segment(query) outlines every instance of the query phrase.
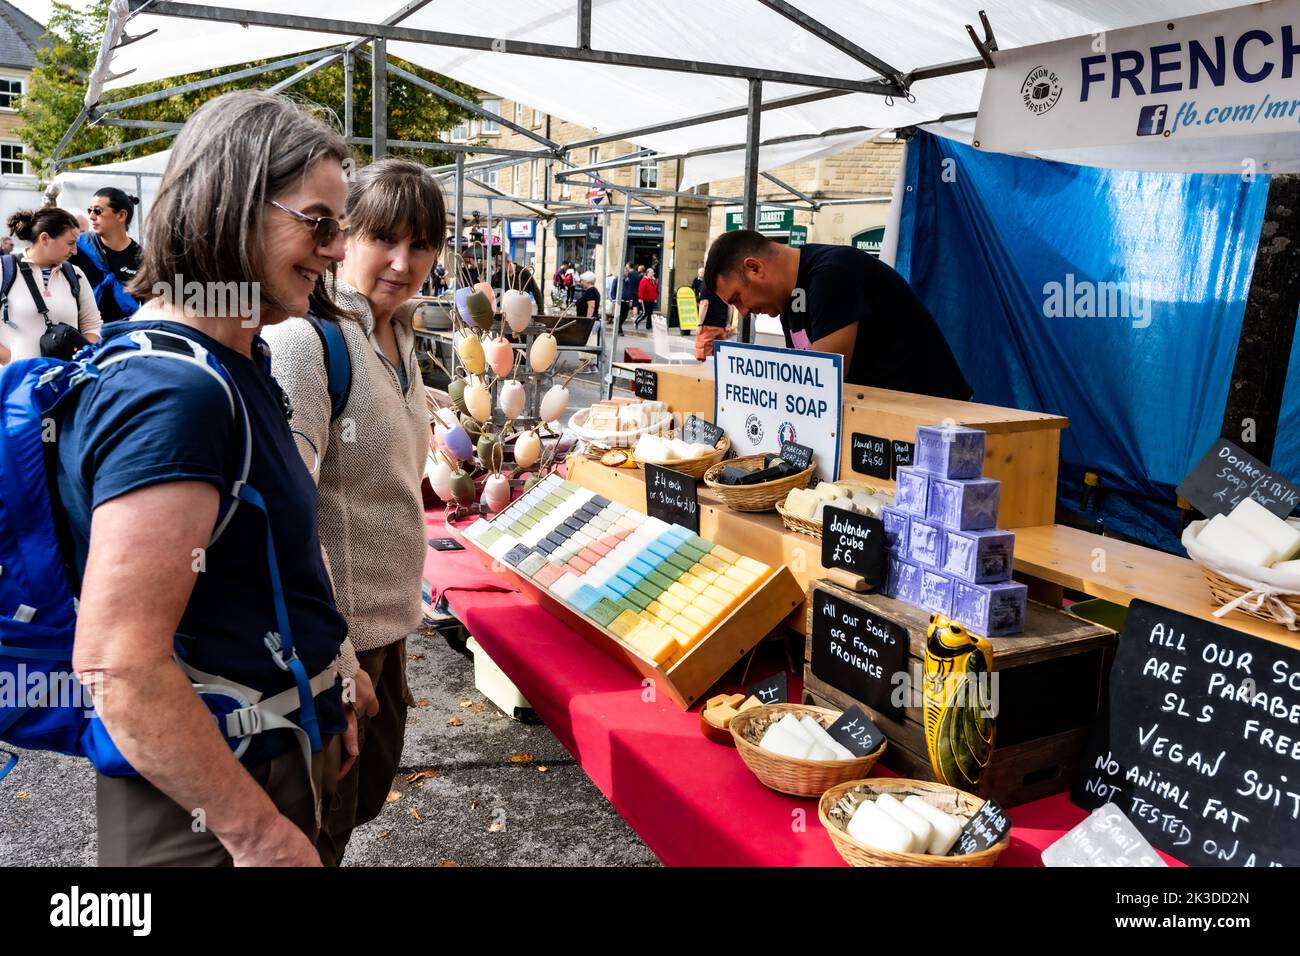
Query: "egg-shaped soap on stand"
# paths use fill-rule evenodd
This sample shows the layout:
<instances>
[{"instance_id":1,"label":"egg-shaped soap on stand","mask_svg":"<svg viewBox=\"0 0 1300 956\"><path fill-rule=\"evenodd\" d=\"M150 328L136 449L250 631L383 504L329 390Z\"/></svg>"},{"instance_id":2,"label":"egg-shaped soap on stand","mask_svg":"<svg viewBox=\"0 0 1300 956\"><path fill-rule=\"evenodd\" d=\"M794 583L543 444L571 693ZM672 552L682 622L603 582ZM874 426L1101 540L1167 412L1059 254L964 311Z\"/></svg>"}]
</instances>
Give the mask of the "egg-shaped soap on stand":
<instances>
[{"instance_id":1,"label":"egg-shaped soap on stand","mask_svg":"<svg viewBox=\"0 0 1300 956\"><path fill-rule=\"evenodd\" d=\"M460 425L467 433L472 441L476 443L482 432L482 424L466 412L460 416Z\"/></svg>"},{"instance_id":2,"label":"egg-shaped soap on stand","mask_svg":"<svg viewBox=\"0 0 1300 956\"><path fill-rule=\"evenodd\" d=\"M494 514L503 510L510 502L511 492L508 478L500 473L495 473L488 476L484 483L481 499L484 505Z\"/></svg>"},{"instance_id":3,"label":"egg-shaped soap on stand","mask_svg":"<svg viewBox=\"0 0 1300 956\"><path fill-rule=\"evenodd\" d=\"M554 422L560 418L568 408L569 400L569 390L565 385L555 384L547 391L540 404L539 416L542 420L549 423Z\"/></svg>"},{"instance_id":4,"label":"egg-shaped soap on stand","mask_svg":"<svg viewBox=\"0 0 1300 956\"><path fill-rule=\"evenodd\" d=\"M518 418L523 413L526 402L526 390L522 383L508 378L500 384L498 404L507 419L512 421Z\"/></svg>"},{"instance_id":5,"label":"egg-shaped soap on stand","mask_svg":"<svg viewBox=\"0 0 1300 956\"><path fill-rule=\"evenodd\" d=\"M436 496L444 502L452 501L453 496L450 485L452 468L439 454L430 454L427 459L425 473Z\"/></svg>"},{"instance_id":6,"label":"egg-shaped soap on stand","mask_svg":"<svg viewBox=\"0 0 1300 956\"><path fill-rule=\"evenodd\" d=\"M477 333L469 330L464 330L456 334L456 350L461 362L469 373L477 375L482 374L486 366L484 350L482 342Z\"/></svg>"},{"instance_id":7,"label":"egg-shaped soap on stand","mask_svg":"<svg viewBox=\"0 0 1300 956\"><path fill-rule=\"evenodd\" d=\"M463 427L457 426L446 430L443 439L447 449L458 462L465 462L474 456L474 447L469 435Z\"/></svg>"},{"instance_id":8,"label":"egg-shaped soap on stand","mask_svg":"<svg viewBox=\"0 0 1300 956\"><path fill-rule=\"evenodd\" d=\"M531 322L533 311L533 298L526 293L515 289L509 289L502 295L502 309L506 322L513 332L517 334L523 332Z\"/></svg>"},{"instance_id":9,"label":"egg-shaped soap on stand","mask_svg":"<svg viewBox=\"0 0 1300 956\"><path fill-rule=\"evenodd\" d=\"M457 311L464 322L468 324L472 324L472 318L469 311L468 302L468 297L474 291L468 287L463 287L456 290L454 294L454 300Z\"/></svg>"},{"instance_id":10,"label":"egg-shaped soap on stand","mask_svg":"<svg viewBox=\"0 0 1300 956\"><path fill-rule=\"evenodd\" d=\"M501 336L493 336L484 345L485 356L488 364L499 378L503 378L509 375L513 368L515 360L515 353L512 344L505 338Z\"/></svg>"},{"instance_id":11,"label":"egg-shaped soap on stand","mask_svg":"<svg viewBox=\"0 0 1300 956\"><path fill-rule=\"evenodd\" d=\"M480 423L485 423L491 416L492 405L490 389L480 382L471 382L466 388L464 394L466 409L473 418Z\"/></svg>"},{"instance_id":12,"label":"egg-shaped soap on stand","mask_svg":"<svg viewBox=\"0 0 1300 956\"><path fill-rule=\"evenodd\" d=\"M484 432L478 440L476 447L477 456L484 469L493 472L499 471L502 465L504 453L501 441L497 435Z\"/></svg>"},{"instance_id":13,"label":"egg-shaped soap on stand","mask_svg":"<svg viewBox=\"0 0 1300 956\"><path fill-rule=\"evenodd\" d=\"M541 450L540 438L536 430L531 430L519 435L515 442L514 449L514 459L520 469L526 470L532 467L539 459Z\"/></svg>"},{"instance_id":14,"label":"egg-shaped soap on stand","mask_svg":"<svg viewBox=\"0 0 1300 956\"><path fill-rule=\"evenodd\" d=\"M531 370L536 374L543 374L549 370L555 362L558 352L557 340L550 332L544 332L536 337L530 350L529 360Z\"/></svg>"},{"instance_id":15,"label":"egg-shaped soap on stand","mask_svg":"<svg viewBox=\"0 0 1300 956\"><path fill-rule=\"evenodd\" d=\"M491 329L495 320L493 302L489 295L483 292L477 285L467 298L467 306L473 325L481 331L487 331Z\"/></svg>"},{"instance_id":16,"label":"egg-shaped soap on stand","mask_svg":"<svg viewBox=\"0 0 1300 956\"><path fill-rule=\"evenodd\" d=\"M450 480L450 489L457 503L467 507L475 501L476 491L472 477L462 468L452 472Z\"/></svg>"},{"instance_id":17,"label":"egg-shaped soap on stand","mask_svg":"<svg viewBox=\"0 0 1300 956\"><path fill-rule=\"evenodd\" d=\"M450 380L447 391L452 407L458 414L462 414L466 412L464 397L465 390L467 386L467 381L463 378L458 377Z\"/></svg>"}]
</instances>

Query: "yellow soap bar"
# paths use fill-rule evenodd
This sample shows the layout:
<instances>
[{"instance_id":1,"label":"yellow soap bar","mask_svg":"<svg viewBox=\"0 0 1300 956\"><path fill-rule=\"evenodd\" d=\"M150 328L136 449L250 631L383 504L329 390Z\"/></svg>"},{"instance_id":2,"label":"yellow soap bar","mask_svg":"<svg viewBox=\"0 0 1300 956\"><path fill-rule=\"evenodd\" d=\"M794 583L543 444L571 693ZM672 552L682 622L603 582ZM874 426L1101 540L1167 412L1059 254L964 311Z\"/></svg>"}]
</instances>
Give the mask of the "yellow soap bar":
<instances>
[{"instance_id":1,"label":"yellow soap bar","mask_svg":"<svg viewBox=\"0 0 1300 956\"><path fill-rule=\"evenodd\" d=\"M659 617L659 611L663 609L663 605L657 600L650 602L646 609L646 613L654 617Z\"/></svg>"},{"instance_id":2,"label":"yellow soap bar","mask_svg":"<svg viewBox=\"0 0 1300 956\"><path fill-rule=\"evenodd\" d=\"M770 567L754 559L747 556L742 556L736 561L736 566L741 569L753 573L757 579L761 579L767 576L770 572Z\"/></svg>"},{"instance_id":3,"label":"yellow soap bar","mask_svg":"<svg viewBox=\"0 0 1300 956\"><path fill-rule=\"evenodd\" d=\"M695 591L678 581L673 584L665 593L687 604L694 600L698 592Z\"/></svg>"},{"instance_id":4,"label":"yellow soap bar","mask_svg":"<svg viewBox=\"0 0 1300 956\"><path fill-rule=\"evenodd\" d=\"M716 594L719 591L725 593L734 598L738 598L744 595L747 591L746 586L725 574L718 576L712 584Z\"/></svg>"},{"instance_id":5,"label":"yellow soap bar","mask_svg":"<svg viewBox=\"0 0 1300 956\"><path fill-rule=\"evenodd\" d=\"M645 656L659 664L666 663L679 649L678 643L661 628L642 622L627 636L628 643Z\"/></svg>"},{"instance_id":6,"label":"yellow soap bar","mask_svg":"<svg viewBox=\"0 0 1300 956\"><path fill-rule=\"evenodd\" d=\"M719 545L715 545L711 552L712 556L729 565L734 564L740 556L735 552L729 549Z\"/></svg>"},{"instance_id":7,"label":"yellow soap bar","mask_svg":"<svg viewBox=\"0 0 1300 956\"><path fill-rule=\"evenodd\" d=\"M689 616L684 614L679 616L669 626L686 637L685 646L692 644L704 633L705 628Z\"/></svg>"},{"instance_id":8,"label":"yellow soap bar","mask_svg":"<svg viewBox=\"0 0 1300 956\"><path fill-rule=\"evenodd\" d=\"M636 627L641 621L641 617L631 610L625 610L608 626L611 631L621 638L626 638Z\"/></svg>"},{"instance_id":9,"label":"yellow soap bar","mask_svg":"<svg viewBox=\"0 0 1300 956\"><path fill-rule=\"evenodd\" d=\"M706 629L712 624L712 620L708 614L696 606L692 605L686 607L682 615L689 620L699 625L702 630Z\"/></svg>"},{"instance_id":10,"label":"yellow soap bar","mask_svg":"<svg viewBox=\"0 0 1300 956\"><path fill-rule=\"evenodd\" d=\"M685 572L677 582L697 594L701 593L707 587L707 583L690 572Z\"/></svg>"},{"instance_id":11,"label":"yellow soap bar","mask_svg":"<svg viewBox=\"0 0 1300 956\"><path fill-rule=\"evenodd\" d=\"M712 583L719 576L719 572L708 567L701 562L693 566L690 573L697 578L707 583Z\"/></svg>"},{"instance_id":12,"label":"yellow soap bar","mask_svg":"<svg viewBox=\"0 0 1300 956\"><path fill-rule=\"evenodd\" d=\"M724 572L727 566L726 562L717 557L715 553L711 553L703 556L700 560L699 564L707 568L717 572Z\"/></svg>"},{"instance_id":13,"label":"yellow soap bar","mask_svg":"<svg viewBox=\"0 0 1300 956\"><path fill-rule=\"evenodd\" d=\"M709 616L711 621L715 622L722 618L726 611L726 607L707 595L699 595L694 606Z\"/></svg>"},{"instance_id":14,"label":"yellow soap bar","mask_svg":"<svg viewBox=\"0 0 1300 956\"><path fill-rule=\"evenodd\" d=\"M743 569L738 566L734 566L725 571L725 577L739 584L746 589L746 591L752 590L757 581L757 576L754 572Z\"/></svg>"},{"instance_id":15,"label":"yellow soap bar","mask_svg":"<svg viewBox=\"0 0 1300 956\"><path fill-rule=\"evenodd\" d=\"M674 611L667 607L660 605L653 615L648 615L653 623L662 624L670 624L679 616L679 612Z\"/></svg>"},{"instance_id":16,"label":"yellow soap bar","mask_svg":"<svg viewBox=\"0 0 1300 956\"><path fill-rule=\"evenodd\" d=\"M669 625L663 628L677 643L680 650L684 651L690 648L697 640L699 636L691 636L674 626Z\"/></svg>"},{"instance_id":17,"label":"yellow soap bar","mask_svg":"<svg viewBox=\"0 0 1300 956\"><path fill-rule=\"evenodd\" d=\"M670 589L659 596L659 602L662 606L672 611L680 613L687 604L684 600Z\"/></svg>"}]
</instances>

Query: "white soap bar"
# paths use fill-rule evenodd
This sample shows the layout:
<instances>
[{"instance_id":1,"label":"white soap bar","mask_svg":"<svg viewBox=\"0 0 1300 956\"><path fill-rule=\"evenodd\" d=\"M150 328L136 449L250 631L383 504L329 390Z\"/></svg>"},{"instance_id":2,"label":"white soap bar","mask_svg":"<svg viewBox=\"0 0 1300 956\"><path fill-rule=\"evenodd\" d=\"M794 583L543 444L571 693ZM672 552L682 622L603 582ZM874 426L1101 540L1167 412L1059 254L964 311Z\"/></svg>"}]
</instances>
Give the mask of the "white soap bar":
<instances>
[{"instance_id":1,"label":"white soap bar","mask_svg":"<svg viewBox=\"0 0 1300 956\"><path fill-rule=\"evenodd\" d=\"M804 759L822 761L832 761L837 759L836 754L828 748L819 744L815 744Z\"/></svg>"},{"instance_id":2,"label":"white soap bar","mask_svg":"<svg viewBox=\"0 0 1300 956\"><path fill-rule=\"evenodd\" d=\"M783 727L796 738L804 740L810 745L815 744L817 741L803 726L795 715L788 713L777 722L776 726Z\"/></svg>"},{"instance_id":3,"label":"white soap bar","mask_svg":"<svg viewBox=\"0 0 1300 956\"><path fill-rule=\"evenodd\" d=\"M1201 530L1197 538L1198 543L1225 557L1252 565L1269 567L1279 558L1276 550L1268 543L1243 529L1224 515L1216 515Z\"/></svg>"},{"instance_id":4,"label":"white soap bar","mask_svg":"<svg viewBox=\"0 0 1300 956\"><path fill-rule=\"evenodd\" d=\"M806 519L811 519L817 504L818 498L814 490L806 489L791 489L783 506L786 511L798 517Z\"/></svg>"},{"instance_id":5,"label":"white soap bar","mask_svg":"<svg viewBox=\"0 0 1300 956\"><path fill-rule=\"evenodd\" d=\"M819 722L809 715L805 715L800 718L800 723L820 746L831 751L835 755L833 759L854 759L853 753L833 738Z\"/></svg>"},{"instance_id":6,"label":"white soap bar","mask_svg":"<svg viewBox=\"0 0 1300 956\"><path fill-rule=\"evenodd\" d=\"M796 759L806 759L808 753L812 748L811 744L777 724L770 727L759 743L759 747L775 754Z\"/></svg>"},{"instance_id":7,"label":"white soap bar","mask_svg":"<svg viewBox=\"0 0 1300 956\"><path fill-rule=\"evenodd\" d=\"M837 485L823 482L812 489L819 501L829 501L841 496L841 492Z\"/></svg>"},{"instance_id":8,"label":"white soap bar","mask_svg":"<svg viewBox=\"0 0 1300 956\"><path fill-rule=\"evenodd\" d=\"M1291 559L1300 551L1300 531L1272 513L1254 499L1249 498L1240 502L1228 516L1232 522L1254 536L1266 542L1278 554L1274 561Z\"/></svg>"},{"instance_id":9,"label":"white soap bar","mask_svg":"<svg viewBox=\"0 0 1300 956\"><path fill-rule=\"evenodd\" d=\"M847 831L853 838L866 845L882 850L901 853L910 852L913 841L912 833L895 820L890 817L868 800L861 803L847 825Z\"/></svg>"},{"instance_id":10,"label":"white soap bar","mask_svg":"<svg viewBox=\"0 0 1300 956\"><path fill-rule=\"evenodd\" d=\"M877 807L906 827L913 835L913 852L926 853L932 834L932 826L927 820L906 807L890 794L881 792L876 801Z\"/></svg>"},{"instance_id":11,"label":"white soap bar","mask_svg":"<svg viewBox=\"0 0 1300 956\"><path fill-rule=\"evenodd\" d=\"M931 838L927 850L930 854L942 856L947 855L961 834L964 825L958 819L938 809L917 795L910 795L903 801L903 805L931 824L932 829Z\"/></svg>"},{"instance_id":12,"label":"white soap bar","mask_svg":"<svg viewBox=\"0 0 1300 956\"><path fill-rule=\"evenodd\" d=\"M1300 560L1290 560L1274 564L1271 570L1287 574L1297 575L1300 576Z\"/></svg>"}]
</instances>

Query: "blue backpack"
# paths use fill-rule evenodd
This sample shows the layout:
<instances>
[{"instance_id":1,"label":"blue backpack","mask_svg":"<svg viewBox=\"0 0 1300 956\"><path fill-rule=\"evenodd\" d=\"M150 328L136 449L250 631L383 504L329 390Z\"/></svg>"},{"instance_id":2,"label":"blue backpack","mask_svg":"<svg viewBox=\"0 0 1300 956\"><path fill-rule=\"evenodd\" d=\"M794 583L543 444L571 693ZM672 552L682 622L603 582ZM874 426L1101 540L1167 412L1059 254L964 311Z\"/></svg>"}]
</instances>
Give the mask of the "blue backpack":
<instances>
[{"instance_id":1,"label":"blue backpack","mask_svg":"<svg viewBox=\"0 0 1300 956\"><path fill-rule=\"evenodd\" d=\"M224 497L210 545L221 536L241 502L259 510L266 522L267 557L277 626L262 639L279 668L292 674L295 686L270 697L236 682L195 670L177 653L177 660L210 710L238 758L245 752L255 734L270 730L293 730L310 766L310 753L322 749L313 697L334 686L336 675L333 666L311 678L295 653L265 501L247 482L252 458L252 434L245 404L227 370L211 352L189 337L168 330L125 330L81 351L69 362L46 358L22 360L0 368L0 554L0 741L33 750L50 750L89 758L98 771L109 776L135 776L92 708L89 694L71 670L77 608L75 573L65 561L69 552L63 544L53 473L57 420L85 385L112 364L136 356L183 361L202 368L222 384L239 434L238 476ZM17 764L17 755L0 750L2 779ZM297 725L285 716L299 710Z\"/></svg>"}]
</instances>

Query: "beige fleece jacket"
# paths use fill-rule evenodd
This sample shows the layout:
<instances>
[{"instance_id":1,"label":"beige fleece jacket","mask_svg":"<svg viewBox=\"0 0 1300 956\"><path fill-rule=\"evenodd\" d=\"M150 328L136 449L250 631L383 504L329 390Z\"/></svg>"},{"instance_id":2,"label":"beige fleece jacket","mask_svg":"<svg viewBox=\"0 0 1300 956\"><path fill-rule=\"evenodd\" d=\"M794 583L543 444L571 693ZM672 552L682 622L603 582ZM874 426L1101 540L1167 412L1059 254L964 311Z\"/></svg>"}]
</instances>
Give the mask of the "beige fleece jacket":
<instances>
[{"instance_id":1,"label":"beige fleece jacket","mask_svg":"<svg viewBox=\"0 0 1300 956\"><path fill-rule=\"evenodd\" d=\"M341 323L353 369L349 399L339 418L332 422L323 347L319 337L305 319L291 319L262 330L272 352L272 371L294 409L290 423L308 469L315 467L320 535L333 582L337 606L349 624L349 636L341 651L339 667L344 676L352 676L358 667L355 652L375 649L399 641L417 628L422 617L421 580L427 543L420 485L429 444L430 421L409 319L394 318L399 353L407 369L409 388L403 395L396 369L383 354L374 333L375 322L369 301L339 279L334 288L334 299L351 320Z\"/></svg>"}]
</instances>

